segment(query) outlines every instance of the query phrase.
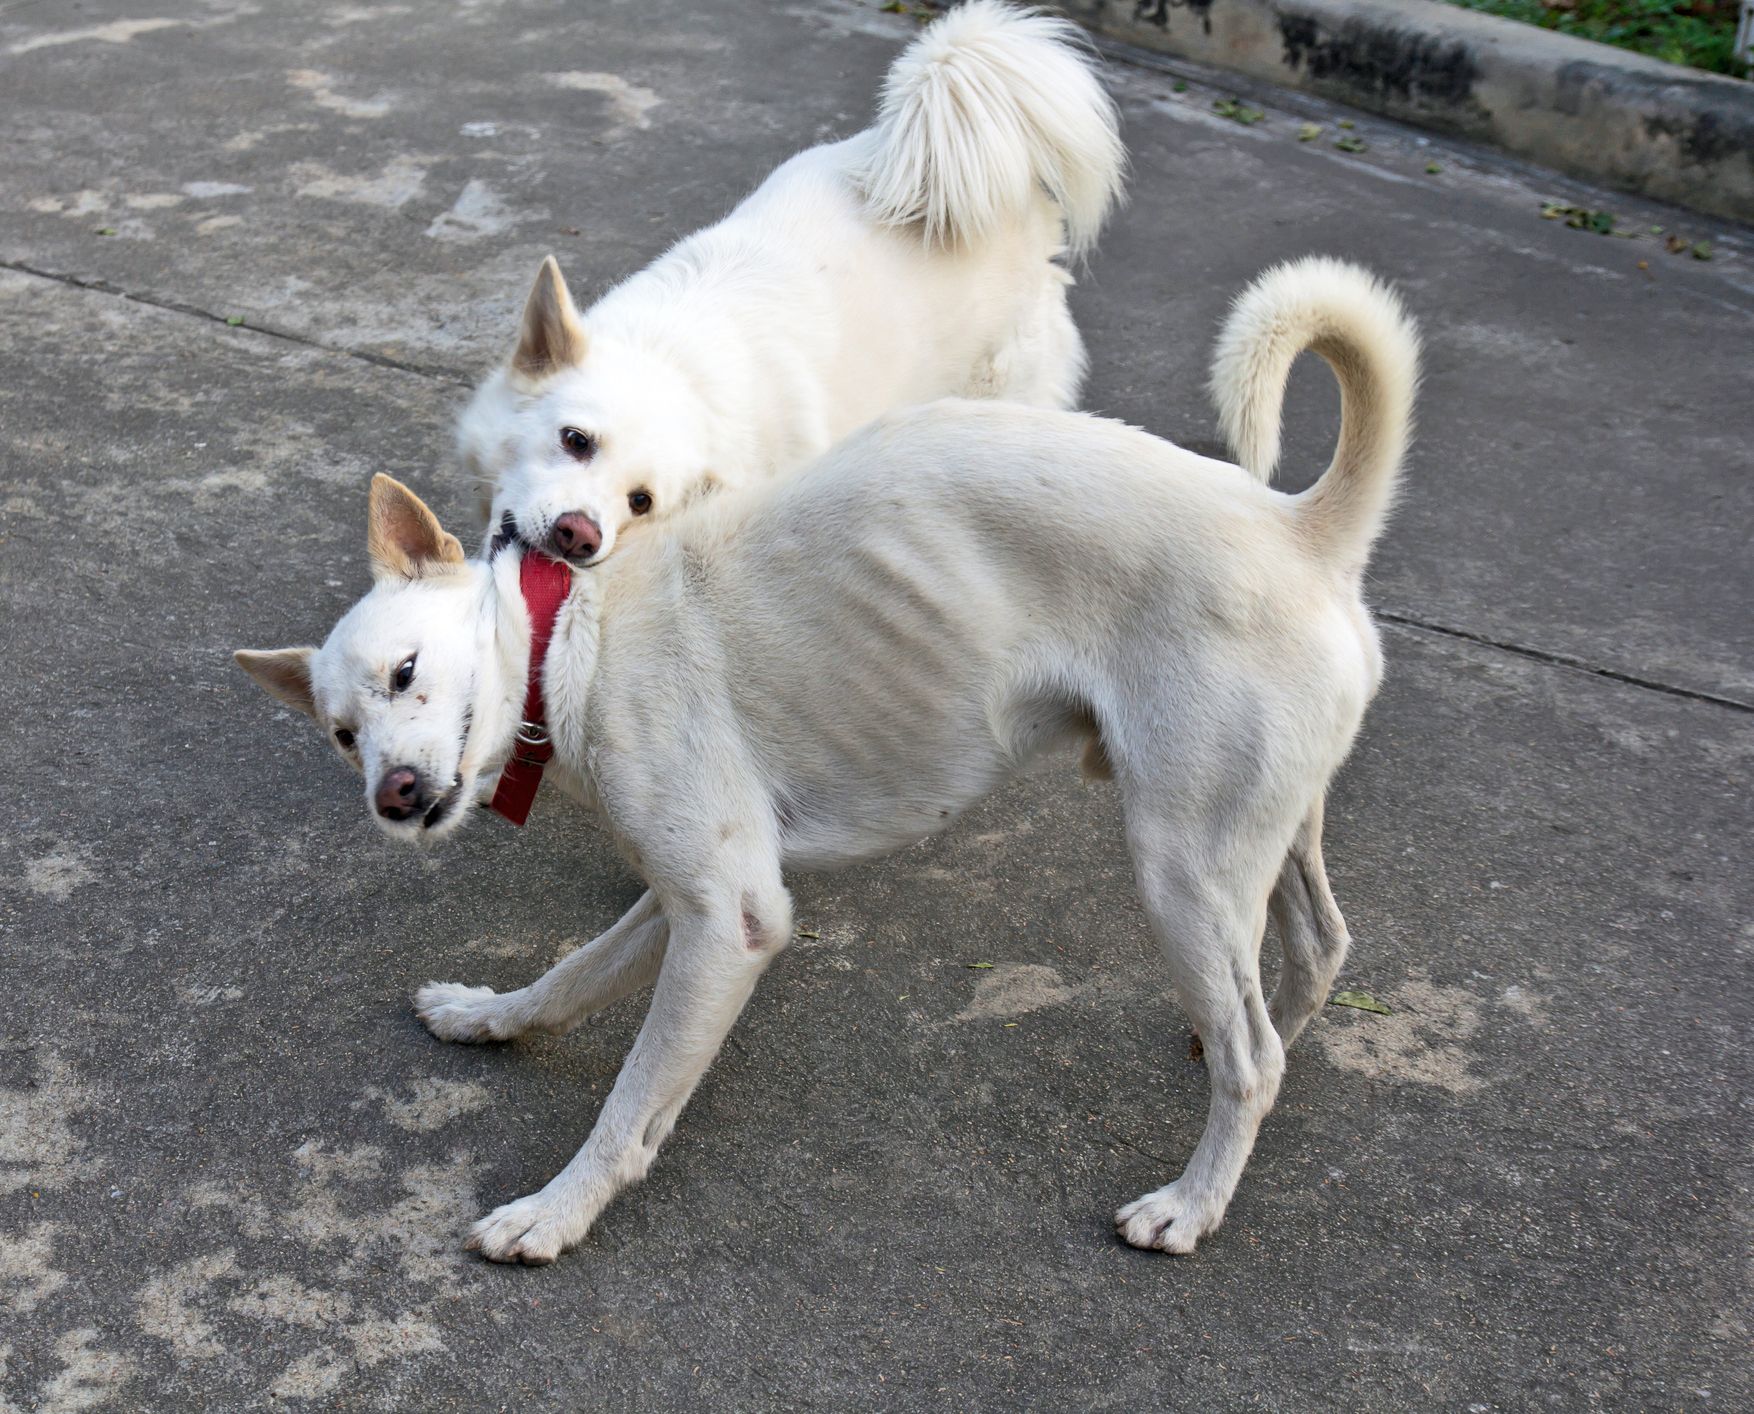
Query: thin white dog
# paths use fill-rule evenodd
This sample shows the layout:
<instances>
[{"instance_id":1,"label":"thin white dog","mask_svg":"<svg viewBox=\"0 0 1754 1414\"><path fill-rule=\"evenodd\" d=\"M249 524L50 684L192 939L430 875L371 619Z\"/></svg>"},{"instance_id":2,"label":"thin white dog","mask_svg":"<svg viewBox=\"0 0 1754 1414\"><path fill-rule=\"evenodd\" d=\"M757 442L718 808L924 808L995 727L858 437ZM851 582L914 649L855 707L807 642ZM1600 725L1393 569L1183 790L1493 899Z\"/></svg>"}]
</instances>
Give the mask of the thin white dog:
<instances>
[{"instance_id":1,"label":"thin white dog","mask_svg":"<svg viewBox=\"0 0 1754 1414\"><path fill-rule=\"evenodd\" d=\"M1127 426L1079 414L961 400L885 416L797 476L698 506L596 570L575 574L540 673L562 781L594 808L651 892L613 928L518 992L433 983L417 994L419 1014L438 1037L470 1042L569 1029L618 998L655 982L649 1013L588 1141L548 1186L481 1219L468 1243L496 1261L548 1262L581 1239L616 1192L642 1176L766 967L793 936L782 867L828 868L875 856L936 832L1047 746L1093 737L1118 787L1138 886L1170 979L1203 1038L1212 1089L1207 1128L1181 1177L1120 1210L1116 1225L1130 1244L1186 1253L1219 1224L1283 1073L1284 1048L1322 1004L1348 944L1320 856L1323 796L1379 683L1382 654L1360 587L1409 439L1418 339L1395 297L1358 269L1318 258L1269 271L1236 304L1218 348L1213 380L1231 444L1257 474L1276 464L1284 383L1294 356L1310 347L1336 371L1343 421L1333 462L1315 487L1294 497ZM370 541L378 583L317 649L238 655L263 686L312 715L364 771L384 829L403 839L432 838L456 826L454 802L511 752L532 664L519 549L471 562L412 493L384 477L373 483ZM1258 953L1269 908L1285 944L1281 982L1270 1007L1261 996ZM403 808L381 785L400 772L423 783Z\"/></svg>"},{"instance_id":2,"label":"thin white dog","mask_svg":"<svg viewBox=\"0 0 1754 1414\"><path fill-rule=\"evenodd\" d=\"M552 257L537 276L511 360L482 384L459 422L462 462L491 500L488 524L581 565L603 560L632 528L680 509L708 488L741 486L800 465L884 411L945 396L992 397L1062 408L1076 404L1085 353L1066 301L1070 276L1055 258L1088 250L1120 189L1124 160L1114 110L1074 25L987 0L975 0L941 17L902 52L889 73L877 124L851 138L802 151L779 167L721 223L694 234L579 315Z\"/></svg>"}]
</instances>

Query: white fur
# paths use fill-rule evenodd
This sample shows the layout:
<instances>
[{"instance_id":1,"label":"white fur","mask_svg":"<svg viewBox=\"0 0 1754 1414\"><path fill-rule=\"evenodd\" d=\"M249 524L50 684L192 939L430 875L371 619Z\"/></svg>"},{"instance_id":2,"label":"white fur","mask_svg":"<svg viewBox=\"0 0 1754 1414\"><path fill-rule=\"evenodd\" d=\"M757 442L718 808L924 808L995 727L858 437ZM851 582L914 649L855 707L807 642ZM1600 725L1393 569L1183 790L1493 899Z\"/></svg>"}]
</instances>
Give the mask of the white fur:
<instances>
[{"instance_id":1,"label":"white fur","mask_svg":"<svg viewBox=\"0 0 1754 1414\"><path fill-rule=\"evenodd\" d=\"M899 57L886 77L874 148L860 172L873 213L889 224L920 227L928 243L975 245L1026 216L1039 188L1045 188L1063 211L1069 250L1079 256L1093 244L1118 192L1124 157L1111 101L1091 72L1086 39L1072 22L981 0L973 0L942 17Z\"/></svg>"},{"instance_id":2,"label":"white fur","mask_svg":"<svg viewBox=\"0 0 1754 1414\"><path fill-rule=\"evenodd\" d=\"M1120 188L1123 160L1114 110L1068 25L986 0L975 0L934 23L895 62L877 127L795 155L720 223L692 235L577 317L584 337L560 367L506 365L483 383L461 418L458 444L467 469L491 492L490 529L509 512L526 543L544 545L560 515L581 511L601 526L602 544L588 564L714 487L735 488L798 466L885 410L945 396L1003 398L1056 408L1074 405L1084 372L1084 351L1065 300L1071 277L1054 259L1066 246L1087 249ZM563 449L560 431L571 426L597 438L597 454L582 464ZM638 490L653 497L653 511L636 519L628 500Z\"/></svg>"},{"instance_id":3,"label":"white fur","mask_svg":"<svg viewBox=\"0 0 1754 1414\"><path fill-rule=\"evenodd\" d=\"M1264 481L1271 478L1280 456L1280 418L1285 384L1294 359L1311 349L1337 367L1343 403L1343 429L1334 464L1374 465L1397 460L1410 437L1419 351L1417 335L1397 296L1364 270L1331 258L1312 257L1278 266L1257 279L1235 301L1218 342L1210 384L1229 446L1242 466ZM1329 503L1323 508L1311 507L1310 523L1338 539L1331 547L1334 555L1361 563L1388 513L1394 478L1374 473L1332 482L1315 498Z\"/></svg>"},{"instance_id":4,"label":"white fur","mask_svg":"<svg viewBox=\"0 0 1754 1414\"><path fill-rule=\"evenodd\" d=\"M1241 304L1222 345L1233 377L1219 392L1246 427L1277 419L1278 383L1258 375L1288 351L1276 331L1305 318L1343 384L1343 425L1336 460L1313 490L1295 498L1124 425L1070 413L962 400L886 416L795 477L702 505L575 582L543 669L559 779L595 809L652 891L619 923L528 987L504 996L444 983L422 989L416 1003L435 1035L465 1041L565 1030L616 998L653 984L649 1015L587 1143L550 1185L483 1218L469 1241L495 1261L546 1262L580 1239L617 1191L643 1174L766 966L792 936L781 867L830 868L889 851L939 830L1035 754L1072 739L1090 741L1117 783L1139 889L1171 980L1203 1038L1213 1091L1207 1128L1182 1177L1120 1210L1117 1226L1130 1243L1184 1253L1219 1223L1283 1072L1283 1048L1322 1004L1348 942L1320 861L1321 801L1379 683L1382 656L1361 593L1362 558L1404 454L1416 338L1396 302L1372 283L1310 261L1273 271ZM480 629L517 619L513 550L487 568L449 575L448 623L428 612L430 585L385 580L333 633L312 666L324 712L358 710L330 700L331 662L391 663L413 647L449 672L471 653L477 723L467 752L435 764L465 781L510 750L505 710L525 682L528 633ZM1261 995L1257 955L1269 907L1285 940L1282 983L1270 1007ZM406 717L372 724L376 759L400 760Z\"/></svg>"}]
</instances>

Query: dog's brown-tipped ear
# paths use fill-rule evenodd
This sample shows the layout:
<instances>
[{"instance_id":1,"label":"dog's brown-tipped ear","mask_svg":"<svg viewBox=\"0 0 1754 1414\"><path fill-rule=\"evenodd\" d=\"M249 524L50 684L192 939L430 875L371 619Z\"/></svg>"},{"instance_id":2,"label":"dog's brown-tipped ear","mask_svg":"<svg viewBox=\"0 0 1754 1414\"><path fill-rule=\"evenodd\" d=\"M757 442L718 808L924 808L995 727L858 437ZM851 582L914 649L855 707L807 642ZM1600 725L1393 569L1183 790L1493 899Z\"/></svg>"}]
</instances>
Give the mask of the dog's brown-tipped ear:
<instances>
[{"instance_id":1,"label":"dog's brown-tipped ear","mask_svg":"<svg viewBox=\"0 0 1754 1414\"><path fill-rule=\"evenodd\" d=\"M308 646L268 651L240 650L234 653L234 661L265 690L277 699L315 719L317 715L312 689L310 662L314 650Z\"/></svg>"},{"instance_id":2,"label":"dog's brown-tipped ear","mask_svg":"<svg viewBox=\"0 0 1754 1414\"><path fill-rule=\"evenodd\" d=\"M585 358L587 338L556 260L551 254L543 262L525 306L519 338L512 360L513 372L527 379L539 379L560 369L577 365Z\"/></svg>"},{"instance_id":3,"label":"dog's brown-tipped ear","mask_svg":"<svg viewBox=\"0 0 1754 1414\"><path fill-rule=\"evenodd\" d=\"M466 556L458 539L443 530L435 515L413 492L389 476L379 473L372 479L369 503L368 549L375 578L418 578L434 569L464 564Z\"/></svg>"}]
</instances>

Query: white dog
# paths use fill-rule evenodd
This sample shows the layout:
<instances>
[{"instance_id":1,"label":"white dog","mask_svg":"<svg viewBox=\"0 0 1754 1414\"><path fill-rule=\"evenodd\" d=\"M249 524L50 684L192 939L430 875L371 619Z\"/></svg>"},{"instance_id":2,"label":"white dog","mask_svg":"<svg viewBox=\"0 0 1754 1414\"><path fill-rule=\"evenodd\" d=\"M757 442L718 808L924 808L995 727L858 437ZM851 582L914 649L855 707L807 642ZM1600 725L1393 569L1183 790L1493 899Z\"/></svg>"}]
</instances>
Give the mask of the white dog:
<instances>
[{"instance_id":1,"label":"white dog","mask_svg":"<svg viewBox=\"0 0 1754 1414\"><path fill-rule=\"evenodd\" d=\"M963 400L886 416L795 477L704 503L572 583L542 663L530 651L550 619L519 596L533 566L562 567L514 549L471 563L416 497L385 477L373 482L370 543L378 582L320 648L238 656L263 686L312 715L364 772L380 824L398 838L434 838L462 817L451 805L515 751L528 683L540 685L563 782L593 807L651 890L621 922L518 992L433 983L417 994L419 1013L438 1037L468 1042L562 1030L655 980L648 1017L586 1144L552 1183L478 1222L469 1243L494 1260L544 1263L580 1240L616 1191L643 1175L764 970L793 934L781 867L830 868L890 851L938 830L1050 744L1092 738L1118 786L1137 882L1169 976L1203 1038L1212 1087L1208 1126L1181 1178L1121 1209L1116 1222L1129 1243L1183 1253L1219 1224L1283 1072L1283 1048L1322 1004L1348 942L1320 862L1322 800L1380 680L1380 647L1360 587L1408 442L1418 339L1395 298L1354 267L1312 259L1269 272L1238 301L1221 341L1213 377L1231 442L1252 470L1271 472L1288 367L1306 346L1327 359L1342 385L1343 422L1333 462L1316 486L1296 497L1123 425L1078 414ZM1269 907L1285 944L1282 978L1271 1008L1261 998L1258 952Z\"/></svg>"},{"instance_id":2,"label":"white dog","mask_svg":"<svg viewBox=\"0 0 1754 1414\"><path fill-rule=\"evenodd\" d=\"M1113 109L1071 24L983 0L974 0L933 23L893 64L876 126L849 139L809 149L789 159L723 221L690 237L579 316L552 257L538 273L512 359L484 383L461 418L458 443L465 466L492 496L488 524L581 565L606 558L636 519L663 517L712 487L736 487L800 465L885 410L946 396L993 397L1063 408L1075 404L1084 368L1083 348L1066 303L1069 276L1054 258L1088 249L1119 190L1124 160Z\"/></svg>"}]
</instances>

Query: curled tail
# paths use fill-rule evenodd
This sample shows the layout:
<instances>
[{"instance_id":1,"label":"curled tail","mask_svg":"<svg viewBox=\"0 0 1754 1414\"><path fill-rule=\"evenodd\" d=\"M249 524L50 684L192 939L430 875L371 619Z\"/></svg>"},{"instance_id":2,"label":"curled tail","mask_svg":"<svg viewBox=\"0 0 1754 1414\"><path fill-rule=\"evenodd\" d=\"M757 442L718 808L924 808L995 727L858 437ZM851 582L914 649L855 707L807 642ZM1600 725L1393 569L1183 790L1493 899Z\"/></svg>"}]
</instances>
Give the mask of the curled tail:
<instances>
[{"instance_id":1,"label":"curled tail","mask_svg":"<svg viewBox=\"0 0 1754 1414\"><path fill-rule=\"evenodd\" d=\"M1080 32L1070 22L987 0L972 0L938 19L898 56L885 81L872 155L862 174L869 206L879 221L921 227L928 243L974 244L1027 211L1037 192L1044 189L1062 209L1068 247L1075 256L1090 248L1119 193L1125 161L1114 104L1100 84Z\"/></svg>"},{"instance_id":2,"label":"curled tail","mask_svg":"<svg viewBox=\"0 0 1754 1414\"><path fill-rule=\"evenodd\" d=\"M1361 268L1331 258L1311 257L1274 267L1255 280L1234 302L1218 341L1210 385L1228 442L1243 467L1263 481L1269 480L1280 456L1280 422L1286 380L1295 357L1308 348L1332 367L1341 390L1341 428L1333 459L1320 480L1297 499L1299 522L1324 555L1347 569L1361 569L1385 521L1411 434L1420 345L1416 327L1393 292Z\"/></svg>"}]
</instances>

